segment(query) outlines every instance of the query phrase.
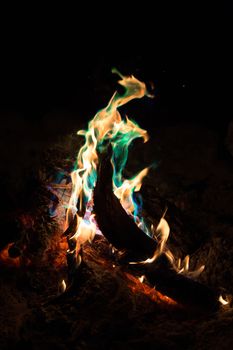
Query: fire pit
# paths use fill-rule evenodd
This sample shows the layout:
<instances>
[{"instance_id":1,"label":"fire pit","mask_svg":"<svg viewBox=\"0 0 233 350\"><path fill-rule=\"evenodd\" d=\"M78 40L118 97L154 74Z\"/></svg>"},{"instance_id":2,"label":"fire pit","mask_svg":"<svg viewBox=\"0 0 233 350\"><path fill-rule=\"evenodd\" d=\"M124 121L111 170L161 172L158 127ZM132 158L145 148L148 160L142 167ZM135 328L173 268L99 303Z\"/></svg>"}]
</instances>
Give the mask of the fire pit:
<instances>
[{"instance_id":1,"label":"fire pit","mask_svg":"<svg viewBox=\"0 0 233 350\"><path fill-rule=\"evenodd\" d=\"M230 281L232 266L228 255L232 248L230 241L231 227L224 211L217 216L221 204L217 203L216 192L218 187L222 196L228 190L220 184L221 175L232 190L232 176L225 163L214 173L209 173L208 163L214 167L215 143L214 135L198 129L160 130L163 140L159 145L168 156L168 162L158 167L154 165L155 159L142 155L158 146L155 141L148 142L148 133L127 117L121 117L119 108L131 100L149 95L145 84L132 76L126 77L114 70L121 78L120 83L125 89L124 93L115 92L106 107L98 112L89 123L87 130L82 130L77 133L85 138L85 143L73 136L46 152L34 182L36 205L16 214L19 238L5 246L0 252L2 283L1 292L3 302L1 319L4 324L2 331L2 348L28 347L93 349L97 348L126 349L157 346L164 349L183 348L207 348L221 343L228 334L228 346L232 342L229 330L233 317L231 306L231 285ZM192 137L197 131L204 150L206 143L211 145L204 156L201 172L193 169L192 160L197 163L195 152L185 159L181 168L177 154L185 154L192 145ZM183 133L189 142L186 151L177 139ZM132 141L136 139L140 139L134 149ZM229 190L225 200L230 202L231 196ZM163 142L172 147L167 152Z\"/></svg>"}]
</instances>

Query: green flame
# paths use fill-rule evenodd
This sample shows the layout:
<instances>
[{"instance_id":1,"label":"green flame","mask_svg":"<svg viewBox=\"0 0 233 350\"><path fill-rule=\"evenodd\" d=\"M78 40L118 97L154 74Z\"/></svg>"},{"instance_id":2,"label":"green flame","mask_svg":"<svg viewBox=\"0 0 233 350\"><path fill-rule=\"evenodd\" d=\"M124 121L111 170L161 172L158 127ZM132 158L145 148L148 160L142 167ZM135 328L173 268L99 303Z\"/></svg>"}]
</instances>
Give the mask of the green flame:
<instances>
[{"instance_id":1,"label":"green flame","mask_svg":"<svg viewBox=\"0 0 233 350\"><path fill-rule=\"evenodd\" d=\"M85 143L78 153L77 162L77 169L73 171L72 175L73 189L69 204L68 213L72 212L73 217L77 211L77 203L79 203L79 211L84 213L88 203L91 201L97 177L97 170L98 158L97 151L102 152L110 142L111 143L113 152L112 158L113 170L113 189L115 194L120 193L121 188L132 183L132 187L129 191L127 201L132 202L134 209L132 215L138 212L138 203L133 198L133 193L137 186L137 181L133 179L125 180L122 174L126 164L128 156L128 152L129 146L134 139L142 137L145 143L148 139L147 132L139 127L135 122L127 118L123 119L119 113L118 108L133 99L140 98L148 94L144 83L138 80L133 76L124 77L115 68L112 73L117 73L121 79L119 82L125 89L124 93L115 92L111 99L106 107L100 110L88 124L88 130L80 130L77 134L85 136ZM124 207L124 200L122 204Z\"/></svg>"}]
</instances>

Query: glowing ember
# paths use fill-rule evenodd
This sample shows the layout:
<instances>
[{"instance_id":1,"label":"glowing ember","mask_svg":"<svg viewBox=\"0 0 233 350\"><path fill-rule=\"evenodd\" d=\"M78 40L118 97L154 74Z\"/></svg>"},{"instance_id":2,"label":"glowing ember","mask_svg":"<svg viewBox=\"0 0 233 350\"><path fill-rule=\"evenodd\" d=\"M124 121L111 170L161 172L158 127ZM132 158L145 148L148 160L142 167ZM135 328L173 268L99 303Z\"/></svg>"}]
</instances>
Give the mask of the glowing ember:
<instances>
[{"instance_id":1,"label":"glowing ember","mask_svg":"<svg viewBox=\"0 0 233 350\"><path fill-rule=\"evenodd\" d=\"M8 252L11 246L12 247L14 245L14 241L13 243L9 243L4 249L0 251L0 262L4 264L5 265L15 267L19 267L21 263L20 258L21 257L13 258L10 257Z\"/></svg>"},{"instance_id":2,"label":"glowing ember","mask_svg":"<svg viewBox=\"0 0 233 350\"><path fill-rule=\"evenodd\" d=\"M178 303L171 298L162 294L156 290L156 289L149 286L145 283L143 283L142 277L138 278L137 278L132 275L128 273L125 273L126 278L127 276L128 282L128 287L135 293L141 293L145 295L151 299L153 301L154 301L159 304L161 303L165 305L169 305L179 307Z\"/></svg>"},{"instance_id":3,"label":"glowing ember","mask_svg":"<svg viewBox=\"0 0 233 350\"><path fill-rule=\"evenodd\" d=\"M56 248L55 251L56 253L54 257L53 258L53 263L55 267L59 268L65 265L66 263L66 254L68 247L68 245L65 237L63 237L61 241L60 239L56 244ZM50 251L47 252L50 253ZM54 253L54 248L53 251Z\"/></svg>"}]
</instances>

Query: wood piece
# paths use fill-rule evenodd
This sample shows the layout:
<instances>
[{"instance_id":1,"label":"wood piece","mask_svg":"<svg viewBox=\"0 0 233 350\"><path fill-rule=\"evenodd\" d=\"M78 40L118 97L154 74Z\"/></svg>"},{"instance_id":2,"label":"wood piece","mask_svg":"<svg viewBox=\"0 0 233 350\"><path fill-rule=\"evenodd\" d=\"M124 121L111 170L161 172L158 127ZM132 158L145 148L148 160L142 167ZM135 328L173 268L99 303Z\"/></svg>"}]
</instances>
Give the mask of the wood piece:
<instances>
[{"instance_id":1,"label":"wood piece","mask_svg":"<svg viewBox=\"0 0 233 350\"><path fill-rule=\"evenodd\" d=\"M100 229L104 235L113 246L121 250L126 250L128 258L138 262L146 259L152 257L157 247L156 241L151 238L138 228L134 222L125 211L117 198L114 194L112 188L112 180L113 170L111 162L111 148L109 147L107 152L103 154L99 157L100 161L98 169L98 174L96 186L94 192L94 210L96 215L96 219ZM200 309L210 310L214 310L219 306L217 293L206 286L198 282L176 272L173 268L165 255L161 255L154 263L141 265L142 264L134 265L133 269L143 271L151 285L155 285L157 290L179 302L186 305L196 306Z\"/></svg>"},{"instance_id":2,"label":"wood piece","mask_svg":"<svg viewBox=\"0 0 233 350\"><path fill-rule=\"evenodd\" d=\"M190 306L196 309L206 311L213 311L217 310L220 305L218 300L219 294L218 292L197 281L175 271L172 266L168 259L165 255L161 255L154 263L145 265L145 270L144 272L147 279L150 284L155 286L156 289L162 293L170 297L181 304Z\"/></svg>"},{"instance_id":3,"label":"wood piece","mask_svg":"<svg viewBox=\"0 0 233 350\"><path fill-rule=\"evenodd\" d=\"M140 229L136 225L133 220L126 212L113 192L112 185L112 180L113 170L111 162L111 149L110 145L106 153L99 155L100 163L99 161L97 182L94 191L94 211L96 215L96 219L99 227L103 234L114 247L120 250L127 250L128 259L132 259L135 261L140 261L152 257L157 247L157 242L148 236Z\"/></svg>"}]
</instances>

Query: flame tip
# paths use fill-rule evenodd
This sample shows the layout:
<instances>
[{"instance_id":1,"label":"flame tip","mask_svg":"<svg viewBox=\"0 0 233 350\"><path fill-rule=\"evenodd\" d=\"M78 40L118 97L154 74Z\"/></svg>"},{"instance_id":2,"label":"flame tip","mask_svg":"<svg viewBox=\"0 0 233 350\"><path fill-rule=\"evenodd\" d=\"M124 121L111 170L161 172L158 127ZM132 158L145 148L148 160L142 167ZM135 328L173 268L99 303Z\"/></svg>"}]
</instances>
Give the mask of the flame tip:
<instances>
[{"instance_id":1,"label":"flame tip","mask_svg":"<svg viewBox=\"0 0 233 350\"><path fill-rule=\"evenodd\" d=\"M226 305L230 303L229 302L226 298L225 300L222 295L220 295L218 300L222 305Z\"/></svg>"},{"instance_id":2,"label":"flame tip","mask_svg":"<svg viewBox=\"0 0 233 350\"><path fill-rule=\"evenodd\" d=\"M61 291L63 294L66 290L67 286L65 280L63 279L61 283Z\"/></svg>"}]
</instances>

